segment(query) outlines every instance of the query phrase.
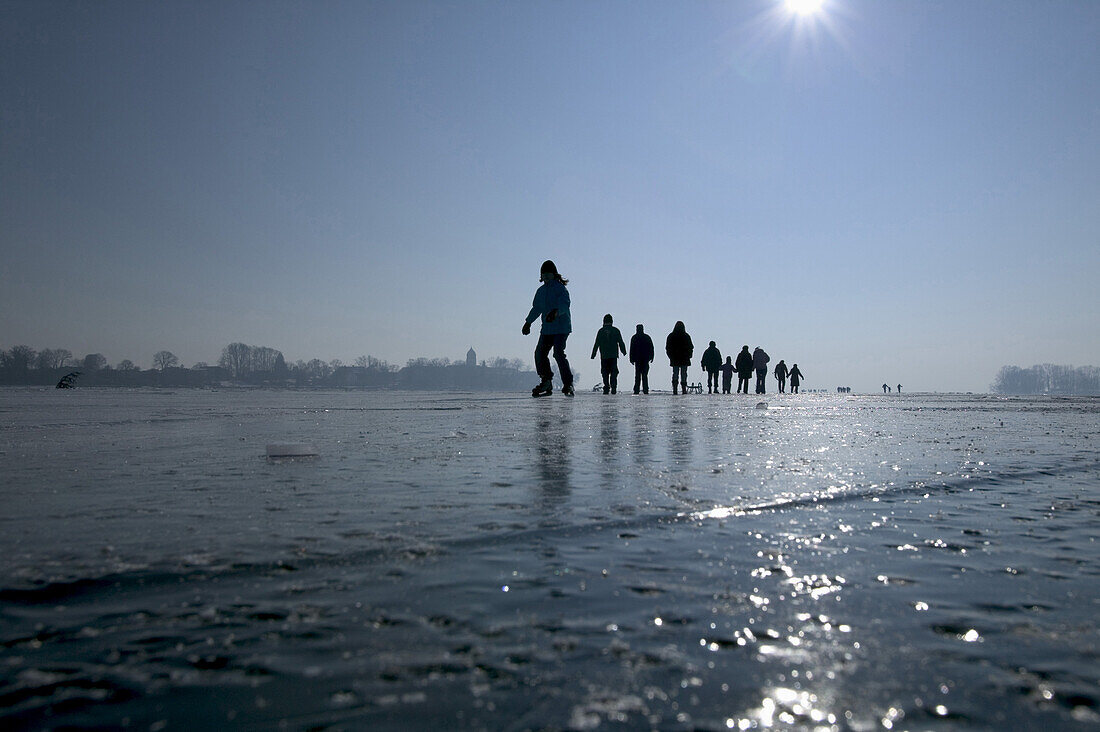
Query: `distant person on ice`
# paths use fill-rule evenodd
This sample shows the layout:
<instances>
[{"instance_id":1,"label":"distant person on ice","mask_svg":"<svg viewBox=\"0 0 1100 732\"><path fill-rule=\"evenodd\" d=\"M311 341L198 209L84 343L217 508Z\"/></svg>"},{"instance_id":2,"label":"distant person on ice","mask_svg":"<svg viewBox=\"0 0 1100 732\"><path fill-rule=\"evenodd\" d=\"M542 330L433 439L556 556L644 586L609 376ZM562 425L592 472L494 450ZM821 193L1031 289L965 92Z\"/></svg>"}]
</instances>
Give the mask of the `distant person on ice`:
<instances>
[{"instance_id":1,"label":"distant person on ice","mask_svg":"<svg viewBox=\"0 0 1100 732\"><path fill-rule=\"evenodd\" d=\"M722 380L722 388L723 394L731 394L732 377L735 372L735 367L732 363L732 357L728 356L727 355L725 363L721 366Z\"/></svg>"},{"instance_id":2,"label":"distant person on ice","mask_svg":"<svg viewBox=\"0 0 1100 732\"><path fill-rule=\"evenodd\" d=\"M752 357L757 379L756 382L756 394L766 394L766 382L767 368L770 358L766 352L758 346L754 350Z\"/></svg>"},{"instance_id":3,"label":"distant person on ice","mask_svg":"<svg viewBox=\"0 0 1100 732\"><path fill-rule=\"evenodd\" d=\"M748 394L749 382L753 372L753 357L749 350L748 346L744 345L736 360L735 365L738 375L738 384L737 393Z\"/></svg>"},{"instance_id":4,"label":"distant person on ice","mask_svg":"<svg viewBox=\"0 0 1100 732\"><path fill-rule=\"evenodd\" d=\"M804 378L803 375L795 363L788 373L791 385L791 394L799 393L799 387L801 379Z\"/></svg>"},{"instance_id":5,"label":"distant person on ice","mask_svg":"<svg viewBox=\"0 0 1100 732\"><path fill-rule=\"evenodd\" d=\"M613 318L611 314L606 314L603 319L603 325L597 333L590 358L595 359L598 350L601 357L601 371L604 394L617 394L618 357L620 352L625 355L627 351L618 328L613 326Z\"/></svg>"},{"instance_id":6,"label":"distant person on ice","mask_svg":"<svg viewBox=\"0 0 1100 732\"><path fill-rule=\"evenodd\" d=\"M677 321L672 332L666 337L666 352L673 370L673 377L672 381L673 393L677 395L677 385L678 379L683 394L687 394L687 372L693 353L693 343L682 321Z\"/></svg>"},{"instance_id":7,"label":"distant person on ice","mask_svg":"<svg viewBox=\"0 0 1100 732\"><path fill-rule=\"evenodd\" d=\"M636 334L632 337L629 354L629 360L635 367L634 394L639 394L639 386L643 393L647 395L649 391L648 382L648 376L650 364L654 358L654 345L649 335L644 333L643 324L637 324L636 329Z\"/></svg>"},{"instance_id":8,"label":"distant person on ice","mask_svg":"<svg viewBox=\"0 0 1100 732\"><path fill-rule=\"evenodd\" d=\"M782 358L775 368L773 373L778 382L778 390L780 394L785 392L786 381L789 373L784 361Z\"/></svg>"},{"instance_id":9,"label":"distant person on ice","mask_svg":"<svg viewBox=\"0 0 1100 732\"><path fill-rule=\"evenodd\" d=\"M565 352L566 341L571 330L570 299L566 286L568 281L559 274L553 261L547 259L541 266L540 279L543 283L536 291L531 309L522 328L523 335L530 335L531 323L541 316L542 323L540 336L534 354L536 370L543 381L531 391L533 396L551 395L553 374L548 357L549 352L553 348L554 358L558 365L563 386L562 393L568 396L574 396L573 377Z\"/></svg>"},{"instance_id":10,"label":"distant person on ice","mask_svg":"<svg viewBox=\"0 0 1100 732\"><path fill-rule=\"evenodd\" d=\"M883 390L884 394L887 393L888 393L890 387L885 383L883 385Z\"/></svg>"},{"instance_id":11,"label":"distant person on ice","mask_svg":"<svg viewBox=\"0 0 1100 732\"><path fill-rule=\"evenodd\" d=\"M899 395L902 391L902 386L903 385L899 384L897 386L897 393L899 393Z\"/></svg>"},{"instance_id":12,"label":"distant person on ice","mask_svg":"<svg viewBox=\"0 0 1100 732\"><path fill-rule=\"evenodd\" d=\"M712 393L717 394L719 391L718 380L719 372L722 362L722 356L714 341L710 341L709 346L704 352L701 361L701 366L707 375L707 386L708 394Z\"/></svg>"}]
</instances>

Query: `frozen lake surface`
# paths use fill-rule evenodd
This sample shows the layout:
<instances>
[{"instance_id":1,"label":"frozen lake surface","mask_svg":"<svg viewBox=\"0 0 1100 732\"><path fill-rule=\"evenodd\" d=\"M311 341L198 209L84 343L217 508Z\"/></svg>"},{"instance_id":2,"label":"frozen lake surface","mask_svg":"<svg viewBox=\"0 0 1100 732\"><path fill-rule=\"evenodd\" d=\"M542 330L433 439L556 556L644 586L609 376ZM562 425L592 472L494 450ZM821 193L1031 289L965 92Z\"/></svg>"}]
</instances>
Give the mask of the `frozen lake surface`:
<instances>
[{"instance_id":1,"label":"frozen lake surface","mask_svg":"<svg viewBox=\"0 0 1100 732\"><path fill-rule=\"evenodd\" d=\"M0 723L5 729L98 726L164 729L241 728L750 729L790 726L821 729L1094 728L1100 723L1100 452L1100 399L900 395L767 395L768 409L755 409L758 396L551 396L375 392L0 389ZM268 444L308 445L317 457L269 459Z\"/></svg>"}]
</instances>

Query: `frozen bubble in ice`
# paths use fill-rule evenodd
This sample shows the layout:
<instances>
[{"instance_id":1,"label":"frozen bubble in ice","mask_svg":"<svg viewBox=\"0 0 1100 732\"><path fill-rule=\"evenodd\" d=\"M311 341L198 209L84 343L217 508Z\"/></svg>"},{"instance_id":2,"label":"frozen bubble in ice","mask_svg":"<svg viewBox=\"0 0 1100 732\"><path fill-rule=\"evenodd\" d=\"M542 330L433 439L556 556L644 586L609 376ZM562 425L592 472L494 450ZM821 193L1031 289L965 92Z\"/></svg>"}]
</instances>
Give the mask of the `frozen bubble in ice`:
<instances>
[{"instance_id":1,"label":"frozen bubble in ice","mask_svg":"<svg viewBox=\"0 0 1100 732\"><path fill-rule=\"evenodd\" d=\"M314 446L303 443L271 443L266 445L266 451L267 457L277 458L288 457L310 457L318 455L318 452Z\"/></svg>"}]
</instances>

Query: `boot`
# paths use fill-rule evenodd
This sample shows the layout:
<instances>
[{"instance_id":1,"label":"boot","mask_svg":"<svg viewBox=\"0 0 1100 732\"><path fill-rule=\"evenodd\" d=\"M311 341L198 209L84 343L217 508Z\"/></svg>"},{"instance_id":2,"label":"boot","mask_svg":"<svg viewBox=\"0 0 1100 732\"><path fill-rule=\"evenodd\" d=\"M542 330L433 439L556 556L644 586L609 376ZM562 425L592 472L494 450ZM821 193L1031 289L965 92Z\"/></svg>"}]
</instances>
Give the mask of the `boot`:
<instances>
[{"instance_id":1,"label":"boot","mask_svg":"<svg viewBox=\"0 0 1100 732\"><path fill-rule=\"evenodd\" d=\"M672 385L673 390L673 394L676 395L678 394L678 386L676 382L673 382Z\"/></svg>"}]
</instances>

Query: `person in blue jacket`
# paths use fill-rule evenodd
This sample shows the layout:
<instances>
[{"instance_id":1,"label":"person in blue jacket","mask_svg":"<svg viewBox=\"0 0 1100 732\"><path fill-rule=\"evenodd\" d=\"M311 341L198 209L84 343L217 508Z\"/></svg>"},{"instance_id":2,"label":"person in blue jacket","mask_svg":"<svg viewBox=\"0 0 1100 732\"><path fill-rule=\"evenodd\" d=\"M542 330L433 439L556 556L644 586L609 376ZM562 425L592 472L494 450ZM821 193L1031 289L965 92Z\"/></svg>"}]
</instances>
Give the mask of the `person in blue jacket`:
<instances>
[{"instance_id":1,"label":"person in blue jacket","mask_svg":"<svg viewBox=\"0 0 1100 732\"><path fill-rule=\"evenodd\" d=\"M524 335L530 334L532 322L541 316L541 331L534 355L536 370L543 381L531 391L533 396L551 395L553 374L549 359L549 352L553 349L555 360L559 368L562 384L562 393L567 396L574 396L573 375L565 353L566 341L571 330L570 299L566 286L568 281L559 274L553 261L547 259L541 266L540 279L543 283L536 291L531 309L521 330Z\"/></svg>"}]
</instances>

